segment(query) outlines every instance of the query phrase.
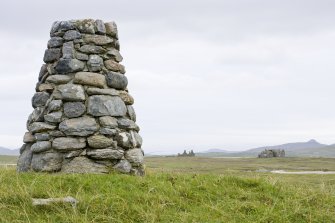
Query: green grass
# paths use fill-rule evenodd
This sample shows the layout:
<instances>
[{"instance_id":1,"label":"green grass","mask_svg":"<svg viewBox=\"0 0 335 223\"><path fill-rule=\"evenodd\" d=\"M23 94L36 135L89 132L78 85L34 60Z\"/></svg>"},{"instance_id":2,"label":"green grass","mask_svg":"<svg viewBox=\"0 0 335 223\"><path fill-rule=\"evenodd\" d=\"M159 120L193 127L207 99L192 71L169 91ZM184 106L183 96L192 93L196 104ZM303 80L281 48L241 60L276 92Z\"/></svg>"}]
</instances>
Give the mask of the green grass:
<instances>
[{"instance_id":1,"label":"green grass","mask_svg":"<svg viewBox=\"0 0 335 223\"><path fill-rule=\"evenodd\" d=\"M16 164L17 160L17 156L16 156L0 155L0 164Z\"/></svg>"},{"instance_id":2,"label":"green grass","mask_svg":"<svg viewBox=\"0 0 335 223\"><path fill-rule=\"evenodd\" d=\"M335 171L334 164L335 159L301 159L273 160L273 165L266 159L245 159L237 160L233 159L173 158L146 158L147 174L144 178L117 174L106 175L78 174L49 174L33 173L17 174L14 169L0 169L0 222L170 222L335 222L335 175L281 175L244 171L248 168L254 169L286 166L290 170L301 166L305 169L320 169L325 168ZM49 207L33 207L31 198L65 197L72 196L80 200L76 210L69 205L55 204Z\"/></svg>"}]
</instances>

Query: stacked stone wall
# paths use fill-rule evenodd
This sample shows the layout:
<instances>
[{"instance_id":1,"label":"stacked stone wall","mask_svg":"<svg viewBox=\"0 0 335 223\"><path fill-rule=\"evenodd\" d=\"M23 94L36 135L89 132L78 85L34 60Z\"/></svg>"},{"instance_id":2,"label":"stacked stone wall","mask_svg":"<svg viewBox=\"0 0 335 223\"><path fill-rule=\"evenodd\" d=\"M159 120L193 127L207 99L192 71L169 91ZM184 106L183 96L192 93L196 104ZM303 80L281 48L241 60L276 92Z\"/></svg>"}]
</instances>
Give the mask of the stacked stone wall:
<instances>
[{"instance_id":1,"label":"stacked stone wall","mask_svg":"<svg viewBox=\"0 0 335 223\"><path fill-rule=\"evenodd\" d=\"M41 67L36 88L36 92L32 98L33 111L29 116L27 123L27 131L24 136L24 144L21 149L17 170L21 172L26 171L80 173L108 173L112 171L116 171L138 175L144 175L143 161L142 138L138 133L140 128L136 123L136 116L133 106L134 100L127 90L128 81L125 75L125 67L120 63L123 59L119 51L120 47L118 37L117 25L113 22L105 23L100 20L85 19L87 20L56 21L52 26L50 33L51 38L48 42L43 59L45 63Z\"/></svg>"}]
</instances>

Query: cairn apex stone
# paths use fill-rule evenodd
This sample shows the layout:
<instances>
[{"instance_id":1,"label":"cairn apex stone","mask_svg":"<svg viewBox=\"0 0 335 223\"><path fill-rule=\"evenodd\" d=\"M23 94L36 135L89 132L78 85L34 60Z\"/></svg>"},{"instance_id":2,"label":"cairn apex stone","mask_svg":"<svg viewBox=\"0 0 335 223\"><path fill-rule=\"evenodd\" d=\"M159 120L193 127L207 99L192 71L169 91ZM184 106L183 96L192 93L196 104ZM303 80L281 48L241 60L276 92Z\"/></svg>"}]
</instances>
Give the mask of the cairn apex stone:
<instances>
[{"instance_id":1,"label":"cairn apex stone","mask_svg":"<svg viewBox=\"0 0 335 223\"><path fill-rule=\"evenodd\" d=\"M105 173L116 172L142 176L144 172L143 157L144 153L141 149L143 141L138 132L140 128L136 123L136 115L133 107L134 99L128 92L127 86L128 82L125 66L119 63L124 59L120 53L120 47L116 22L104 22L98 19L82 19L80 20L57 21L52 24L50 35L45 52L41 56L44 62L38 73L38 81L34 87L35 92L31 100L33 110L26 123L27 131L24 135L17 166L17 172L23 172L30 171L51 173L55 172L72 173Z\"/></svg>"},{"instance_id":2,"label":"cairn apex stone","mask_svg":"<svg viewBox=\"0 0 335 223\"><path fill-rule=\"evenodd\" d=\"M106 33L106 34L111 36L117 39L118 39L118 32L116 23L113 21L111 22L105 23Z\"/></svg>"},{"instance_id":3,"label":"cairn apex stone","mask_svg":"<svg viewBox=\"0 0 335 223\"><path fill-rule=\"evenodd\" d=\"M96 33L99 34L106 34L106 29L104 24L102 20L96 20L95 23L97 31Z\"/></svg>"}]
</instances>

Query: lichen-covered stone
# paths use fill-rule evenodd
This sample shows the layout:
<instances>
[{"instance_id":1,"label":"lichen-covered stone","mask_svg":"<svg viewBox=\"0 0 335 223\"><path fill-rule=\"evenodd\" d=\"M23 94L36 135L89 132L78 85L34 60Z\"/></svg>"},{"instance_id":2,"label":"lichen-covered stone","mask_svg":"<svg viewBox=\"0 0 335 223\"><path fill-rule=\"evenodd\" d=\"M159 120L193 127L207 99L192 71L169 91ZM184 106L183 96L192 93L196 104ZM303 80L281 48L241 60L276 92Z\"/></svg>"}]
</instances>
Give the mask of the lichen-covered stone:
<instances>
[{"instance_id":1,"label":"lichen-covered stone","mask_svg":"<svg viewBox=\"0 0 335 223\"><path fill-rule=\"evenodd\" d=\"M76 72L74 79L74 83L78 84L94 86L103 88L102 87L106 86L106 80L104 75L96 73L88 72L78 72L77 74Z\"/></svg>"},{"instance_id":2,"label":"lichen-covered stone","mask_svg":"<svg viewBox=\"0 0 335 223\"><path fill-rule=\"evenodd\" d=\"M35 135L34 135L37 141L46 141L50 140L50 135L47 133L35 133Z\"/></svg>"},{"instance_id":3,"label":"lichen-covered stone","mask_svg":"<svg viewBox=\"0 0 335 223\"><path fill-rule=\"evenodd\" d=\"M117 142L118 146L120 146L127 149L132 148L134 148L134 143L133 143L131 134L127 132L121 132L117 134L116 137Z\"/></svg>"},{"instance_id":4,"label":"lichen-covered stone","mask_svg":"<svg viewBox=\"0 0 335 223\"><path fill-rule=\"evenodd\" d=\"M88 114L98 117L101 116L108 116L106 115L113 116L124 116L126 113L126 107L124 103L121 99L121 98L116 96L100 95L93 95L95 96L90 96L88 99L88 111L87 109Z\"/></svg>"},{"instance_id":5,"label":"lichen-covered stone","mask_svg":"<svg viewBox=\"0 0 335 223\"><path fill-rule=\"evenodd\" d=\"M85 65L82 61L75 59L60 59L58 63L55 68L58 73L63 74L75 72L80 71L84 69Z\"/></svg>"},{"instance_id":6,"label":"lichen-covered stone","mask_svg":"<svg viewBox=\"0 0 335 223\"><path fill-rule=\"evenodd\" d=\"M43 60L46 63L50 63L55 61L59 59L61 55L61 50L58 48L53 48L45 50L45 52Z\"/></svg>"},{"instance_id":7,"label":"lichen-covered stone","mask_svg":"<svg viewBox=\"0 0 335 223\"><path fill-rule=\"evenodd\" d=\"M101 135L94 135L87 138L88 144L91 148L102 149L102 148L106 148L112 146L113 146L115 149L116 145L112 138L109 138L105 136Z\"/></svg>"},{"instance_id":8,"label":"lichen-covered stone","mask_svg":"<svg viewBox=\"0 0 335 223\"><path fill-rule=\"evenodd\" d=\"M113 148L107 148L103 149L92 149L87 151L87 155L92 158L101 160L100 159L104 160L106 159L111 160L120 159L123 157L124 151L122 150L117 150Z\"/></svg>"},{"instance_id":9,"label":"lichen-covered stone","mask_svg":"<svg viewBox=\"0 0 335 223\"><path fill-rule=\"evenodd\" d=\"M60 138L55 138L52 143L52 148L56 150L58 150L64 152L72 150L76 150L85 148L86 146L86 142L85 138L81 138L63 137L58 137Z\"/></svg>"},{"instance_id":10,"label":"lichen-covered stone","mask_svg":"<svg viewBox=\"0 0 335 223\"><path fill-rule=\"evenodd\" d=\"M125 160L120 160L119 163L118 163L112 167L115 169L115 170L121 173L129 173L131 171L132 167L129 161Z\"/></svg>"},{"instance_id":11,"label":"lichen-covered stone","mask_svg":"<svg viewBox=\"0 0 335 223\"><path fill-rule=\"evenodd\" d=\"M106 33L106 34L111 36L117 39L118 39L118 33L117 26L115 22L107 22L109 23L105 23Z\"/></svg>"},{"instance_id":12,"label":"lichen-covered stone","mask_svg":"<svg viewBox=\"0 0 335 223\"><path fill-rule=\"evenodd\" d=\"M99 133L103 135L111 136L115 136L118 132L118 130L114 129L113 129L102 127L101 129L100 127Z\"/></svg>"},{"instance_id":13,"label":"lichen-covered stone","mask_svg":"<svg viewBox=\"0 0 335 223\"><path fill-rule=\"evenodd\" d=\"M84 103L80 102L66 102L64 105L64 113L66 117L71 118L75 118L81 116L85 113L86 109L86 107Z\"/></svg>"},{"instance_id":14,"label":"lichen-covered stone","mask_svg":"<svg viewBox=\"0 0 335 223\"><path fill-rule=\"evenodd\" d=\"M85 19L83 20L79 20L75 21L75 23L74 24L77 29L82 33L94 34L95 32L95 21L91 19Z\"/></svg>"},{"instance_id":15,"label":"lichen-covered stone","mask_svg":"<svg viewBox=\"0 0 335 223\"><path fill-rule=\"evenodd\" d=\"M102 54L107 52L107 50L100 46L90 45L84 45L79 48L79 51L83 53L94 54Z\"/></svg>"},{"instance_id":16,"label":"lichen-covered stone","mask_svg":"<svg viewBox=\"0 0 335 223\"><path fill-rule=\"evenodd\" d=\"M63 38L59 37L52 37L48 42L48 48L55 48L60 47L62 46L64 42Z\"/></svg>"},{"instance_id":17,"label":"lichen-covered stone","mask_svg":"<svg viewBox=\"0 0 335 223\"><path fill-rule=\"evenodd\" d=\"M30 132L26 132L24 135L23 140L24 143L32 143L36 141L35 137Z\"/></svg>"},{"instance_id":18,"label":"lichen-covered stone","mask_svg":"<svg viewBox=\"0 0 335 223\"><path fill-rule=\"evenodd\" d=\"M88 95L106 95L117 96L119 95L119 91L118 91L114 89L108 89L92 88L88 88L86 91Z\"/></svg>"},{"instance_id":19,"label":"lichen-covered stone","mask_svg":"<svg viewBox=\"0 0 335 223\"><path fill-rule=\"evenodd\" d=\"M89 57L88 55L83 53L77 52L75 54L76 59L84 61L88 61Z\"/></svg>"},{"instance_id":20,"label":"lichen-covered stone","mask_svg":"<svg viewBox=\"0 0 335 223\"><path fill-rule=\"evenodd\" d=\"M75 54L75 51L73 42L67 42L63 44L62 51L62 58L65 59L73 59Z\"/></svg>"},{"instance_id":21,"label":"lichen-covered stone","mask_svg":"<svg viewBox=\"0 0 335 223\"><path fill-rule=\"evenodd\" d=\"M70 41L72 40L81 38L82 34L81 36L81 33L75 30L68 30L70 31L66 31L63 37L66 41Z\"/></svg>"},{"instance_id":22,"label":"lichen-covered stone","mask_svg":"<svg viewBox=\"0 0 335 223\"><path fill-rule=\"evenodd\" d=\"M123 58L119 51L113 48L112 48L108 50L107 54L108 56L112 56L115 61L118 62L122 62Z\"/></svg>"},{"instance_id":23,"label":"lichen-covered stone","mask_svg":"<svg viewBox=\"0 0 335 223\"><path fill-rule=\"evenodd\" d=\"M95 21L96 29L96 33L99 34L106 34L106 29L104 24L102 20L97 20Z\"/></svg>"},{"instance_id":24,"label":"lichen-covered stone","mask_svg":"<svg viewBox=\"0 0 335 223\"><path fill-rule=\"evenodd\" d=\"M29 126L28 130L33 133L46 131L50 130L54 130L56 127L56 126L48 124L44 122L35 122L33 123Z\"/></svg>"},{"instance_id":25,"label":"lichen-covered stone","mask_svg":"<svg viewBox=\"0 0 335 223\"><path fill-rule=\"evenodd\" d=\"M36 92L33 97L32 100L32 104L33 108L41 107L45 105L50 96L47 92Z\"/></svg>"},{"instance_id":26,"label":"lichen-covered stone","mask_svg":"<svg viewBox=\"0 0 335 223\"><path fill-rule=\"evenodd\" d=\"M107 166L102 164L97 163L86 157L80 156L81 157L76 157L69 162L65 163L64 164L61 171L65 173L108 173L109 171Z\"/></svg>"},{"instance_id":27,"label":"lichen-covered stone","mask_svg":"<svg viewBox=\"0 0 335 223\"><path fill-rule=\"evenodd\" d=\"M122 74L113 72L109 72L106 76L107 81L107 85L112 88L119 89L117 90L122 90L126 89L127 85L128 85L128 81L126 76Z\"/></svg>"},{"instance_id":28,"label":"lichen-covered stone","mask_svg":"<svg viewBox=\"0 0 335 223\"><path fill-rule=\"evenodd\" d=\"M129 105L127 105L127 114L132 121L136 122L136 114L134 109L133 106Z\"/></svg>"},{"instance_id":29,"label":"lichen-covered stone","mask_svg":"<svg viewBox=\"0 0 335 223\"><path fill-rule=\"evenodd\" d=\"M133 130L139 131L139 128L137 124L133 121L129 119L125 118L120 118L116 121L118 122L118 127L122 129Z\"/></svg>"},{"instance_id":30,"label":"lichen-covered stone","mask_svg":"<svg viewBox=\"0 0 335 223\"><path fill-rule=\"evenodd\" d=\"M71 77L66 75L51 75L53 76L49 76L46 80L47 83L60 84L64 84L68 83L71 79Z\"/></svg>"},{"instance_id":31,"label":"lichen-covered stone","mask_svg":"<svg viewBox=\"0 0 335 223\"><path fill-rule=\"evenodd\" d=\"M62 166L63 156L62 158L61 154L53 152L48 152L44 153L34 153L32 158L31 165L31 166L34 171L41 172L55 172L60 170Z\"/></svg>"},{"instance_id":32,"label":"lichen-covered stone","mask_svg":"<svg viewBox=\"0 0 335 223\"><path fill-rule=\"evenodd\" d=\"M88 69L92 72L97 72L101 70L102 70L103 64L103 60L100 56L96 55L90 55L87 63L88 67Z\"/></svg>"},{"instance_id":33,"label":"lichen-covered stone","mask_svg":"<svg viewBox=\"0 0 335 223\"><path fill-rule=\"evenodd\" d=\"M50 33L50 36L55 36L64 35L64 34L67 30L71 30L76 28L75 27L72 21L57 21L53 23Z\"/></svg>"},{"instance_id":34,"label":"lichen-covered stone","mask_svg":"<svg viewBox=\"0 0 335 223\"><path fill-rule=\"evenodd\" d=\"M20 150L20 156L17 163L17 171L20 172L26 172L30 170L31 168L31 163L33 154L31 149L31 145L33 144L27 143L22 146Z\"/></svg>"},{"instance_id":35,"label":"lichen-covered stone","mask_svg":"<svg viewBox=\"0 0 335 223\"><path fill-rule=\"evenodd\" d=\"M104 117L100 117L99 120L100 125L104 127L110 128L114 128L118 127L118 123L116 118L109 116L102 116Z\"/></svg>"},{"instance_id":36,"label":"lichen-covered stone","mask_svg":"<svg viewBox=\"0 0 335 223\"><path fill-rule=\"evenodd\" d=\"M119 91L119 95L121 99L125 102L126 105L130 105L134 104L134 99L128 92L124 91Z\"/></svg>"},{"instance_id":37,"label":"lichen-covered stone","mask_svg":"<svg viewBox=\"0 0 335 223\"><path fill-rule=\"evenodd\" d=\"M51 84L43 83L44 84L39 84L36 90L39 92L44 92L42 91L48 92L52 92L54 88L53 87Z\"/></svg>"},{"instance_id":38,"label":"lichen-covered stone","mask_svg":"<svg viewBox=\"0 0 335 223\"><path fill-rule=\"evenodd\" d=\"M83 86L74 84L67 84L63 85L59 85L58 89L60 93L63 100L68 101L84 101L86 97L85 96L84 90Z\"/></svg>"},{"instance_id":39,"label":"lichen-covered stone","mask_svg":"<svg viewBox=\"0 0 335 223\"><path fill-rule=\"evenodd\" d=\"M104 64L106 68L110 70L115 72L119 72L123 74L125 73L125 69L124 66L118 63L113 60L107 60L103 62L105 63Z\"/></svg>"},{"instance_id":40,"label":"lichen-covered stone","mask_svg":"<svg viewBox=\"0 0 335 223\"><path fill-rule=\"evenodd\" d=\"M113 39L107 36L101 35L84 35L83 39L84 41L84 42L102 46L105 45L113 43Z\"/></svg>"},{"instance_id":41,"label":"lichen-covered stone","mask_svg":"<svg viewBox=\"0 0 335 223\"><path fill-rule=\"evenodd\" d=\"M50 112L57 111L61 109L62 107L62 100L52 100L48 105L48 110L47 108L48 112Z\"/></svg>"},{"instance_id":42,"label":"lichen-covered stone","mask_svg":"<svg viewBox=\"0 0 335 223\"><path fill-rule=\"evenodd\" d=\"M131 163L136 164L134 165L139 165L143 163L144 158L143 153L141 149L130 149L132 150L127 150L125 154L125 158Z\"/></svg>"},{"instance_id":43,"label":"lichen-covered stone","mask_svg":"<svg viewBox=\"0 0 335 223\"><path fill-rule=\"evenodd\" d=\"M51 149L51 142L47 141L39 141L35 143L31 146L31 149L33 153L37 153L44 152Z\"/></svg>"},{"instance_id":44,"label":"lichen-covered stone","mask_svg":"<svg viewBox=\"0 0 335 223\"><path fill-rule=\"evenodd\" d=\"M98 131L99 127L95 119L90 117L79 117L81 118L76 118L65 120L59 124L59 129L64 133L69 136L87 136L91 135L97 131Z\"/></svg>"},{"instance_id":45,"label":"lichen-covered stone","mask_svg":"<svg viewBox=\"0 0 335 223\"><path fill-rule=\"evenodd\" d=\"M46 115L44 115L44 120L48 122L55 123L60 123L62 120L62 112L58 111L59 112L53 112Z\"/></svg>"}]
</instances>

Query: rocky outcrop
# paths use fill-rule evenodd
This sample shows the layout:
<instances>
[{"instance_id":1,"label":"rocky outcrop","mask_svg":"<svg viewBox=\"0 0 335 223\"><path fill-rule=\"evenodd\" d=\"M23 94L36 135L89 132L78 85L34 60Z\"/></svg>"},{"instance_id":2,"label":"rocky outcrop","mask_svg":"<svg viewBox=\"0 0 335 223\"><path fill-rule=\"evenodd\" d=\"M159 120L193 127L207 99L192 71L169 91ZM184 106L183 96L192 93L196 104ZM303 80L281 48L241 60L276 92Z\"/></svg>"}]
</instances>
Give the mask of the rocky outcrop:
<instances>
[{"instance_id":1,"label":"rocky outcrop","mask_svg":"<svg viewBox=\"0 0 335 223\"><path fill-rule=\"evenodd\" d=\"M268 158L281 157L285 157L285 150L281 149L265 149L265 150L260 153L259 152L258 158Z\"/></svg>"},{"instance_id":2,"label":"rocky outcrop","mask_svg":"<svg viewBox=\"0 0 335 223\"><path fill-rule=\"evenodd\" d=\"M140 128L136 123L136 115L133 107L134 99L127 90L128 80L125 74L125 68L120 63L123 59L119 51L119 45L117 27L114 22L104 23L100 20L84 19L86 20L57 21L53 24L50 33L51 38L48 42L43 58L44 62L39 73L35 93L32 98L32 105L34 109L27 122L27 131L23 138L24 144L21 149L18 161L17 171L22 172L29 171L48 172L83 173L107 173L114 171L139 175L144 175L143 161L142 138L138 133Z\"/></svg>"}]
</instances>

